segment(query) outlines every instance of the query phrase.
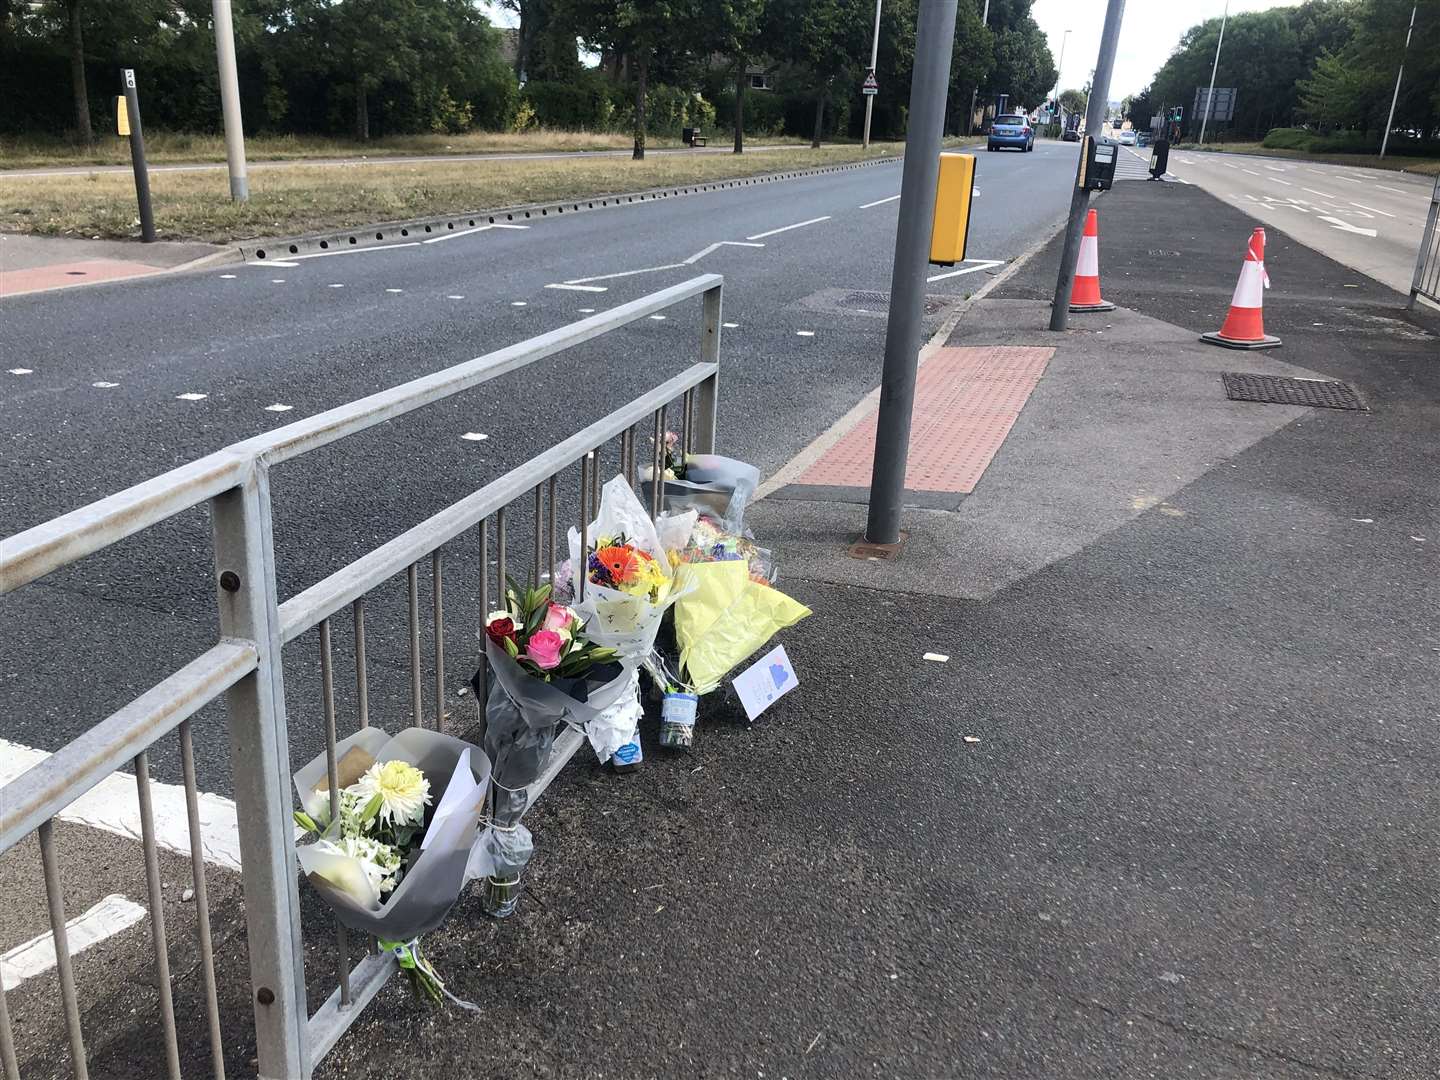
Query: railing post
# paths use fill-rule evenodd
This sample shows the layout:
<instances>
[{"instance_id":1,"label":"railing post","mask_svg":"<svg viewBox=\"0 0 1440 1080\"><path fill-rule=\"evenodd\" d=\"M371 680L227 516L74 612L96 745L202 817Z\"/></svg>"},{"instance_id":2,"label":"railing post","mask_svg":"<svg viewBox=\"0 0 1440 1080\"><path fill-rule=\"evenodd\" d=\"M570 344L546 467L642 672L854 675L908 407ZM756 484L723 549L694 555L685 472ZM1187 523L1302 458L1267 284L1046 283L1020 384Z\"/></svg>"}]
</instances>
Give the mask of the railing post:
<instances>
[{"instance_id":1,"label":"railing post","mask_svg":"<svg viewBox=\"0 0 1440 1080\"><path fill-rule=\"evenodd\" d=\"M308 1080L311 1071L304 1044L307 1018L299 905L291 820L290 768L267 470L258 460L243 485L216 496L211 503L216 569L216 586L222 636L252 640L258 653L258 669L227 691L228 724L237 812L259 1076L264 1080Z\"/></svg>"},{"instance_id":2,"label":"railing post","mask_svg":"<svg viewBox=\"0 0 1440 1080\"><path fill-rule=\"evenodd\" d=\"M1418 305L1418 298L1423 292L1440 303L1440 246L1435 243L1437 232L1437 214L1440 210L1440 176L1437 176L1427 217L1427 221L1421 241L1407 307L1414 310ZM1425 287L1427 275L1433 272L1436 285L1432 294L1428 293ZM1429 264L1433 260L1437 263L1432 269Z\"/></svg>"},{"instance_id":3,"label":"railing post","mask_svg":"<svg viewBox=\"0 0 1440 1080\"><path fill-rule=\"evenodd\" d=\"M719 365L722 324L722 285L718 284L704 292L701 341L701 362L717 364L716 372L696 388L692 440L694 453L714 453L715 445L719 387Z\"/></svg>"}]
</instances>

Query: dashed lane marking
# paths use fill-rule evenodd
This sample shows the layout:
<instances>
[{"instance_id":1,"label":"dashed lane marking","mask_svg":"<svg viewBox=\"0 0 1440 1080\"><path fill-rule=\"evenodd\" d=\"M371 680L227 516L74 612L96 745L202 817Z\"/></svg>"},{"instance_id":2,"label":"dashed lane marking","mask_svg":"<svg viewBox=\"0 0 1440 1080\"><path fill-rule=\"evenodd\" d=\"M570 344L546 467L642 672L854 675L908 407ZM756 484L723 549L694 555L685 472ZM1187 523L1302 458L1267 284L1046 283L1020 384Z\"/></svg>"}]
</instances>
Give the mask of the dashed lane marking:
<instances>
[{"instance_id":1,"label":"dashed lane marking","mask_svg":"<svg viewBox=\"0 0 1440 1080\"><path fill-rule=\"evenodd\" d=\"M528 305L528 302L524 301L512 301L510 306L519 307L523 307Z\"/></svg>"},{"instance_id":2,"label":"dashed lane marking","mask_svg":"<svg viewBox=\"0 0 1440 1080\"><path fill-rule=\"evenodd\" d=\"M219 275L220 278L230 280L236 279L237 275L228 273Z\"/></svg>"},{"instance_id":3,"label":"dashed lane marking","mask_svg":"<svg viewBox=\"0 0 1440 1080\"><path fill-rule=\"evenodd\" d=\"M299 262L265 259L267 260L251 260L246 263L247 266L256 267L268 267L293 268L298 266Z\"/></svg>"},{"instance_id":4,"label":"dashed lane marking","mask_svg":"<svg viewBox=\"0 0 1440 1080\"><path fill-rule=\"evenodd\" d=\"M111 894L79 916L66 921L65 926L68 950L72 957L92 946L127 929L146 918L148 909L119 894ZM47 931L9 950L0 957L0 981L7 990L13 990L26 980L45 973L55 967L57 961L53 934Z\"/></svg>"},{"instance_id":5,"label":"dashed lane marking","mask_svg":"<svg viewBox=\"0 0 1440 1080\"><path fill-rule=\"evenodd\" d=\"M1291 182L1279 179L1278 177L1265 177L1268 181L1285 186L1294 186Z\"/></svg>"},{"instance_id":6,"label":"dashed lane marking","mask_svg":"<svg viewBox=\"0 0 1440 1080\"><path fill-rule=\"evenodd\" d=\"M290 411L294 406L276 402L265 407L265 411L276 412L276 413Z\"/></svg>"},{"instance_id":7,"label":"dashed lane marking","mask_svg":"<svg viewBox=\"0 0 1440 1080\"><path fill-rule=\"evenodd\" d=\"M1358 208L1362 210L1381 215L1388 218L1394 218L1397 216L1391 213L1351 201L1350 205Z\"/></svg>"},{"instance_id":8,"label":"dashed lane marking","mask_svg":"<svg viewBox=\"0 0 1440 1080\"><path fill-rule=\"evenodd\" d=\"M660 314L652 314L649 318L656 321L663 321L667 319L667 316Z\"/></svg>"},{"instance_id":9,"label":"dashed lane marking","mask_svg":"<svg viewBox=\"0 0 1440 1080\"><path fill-rule=\"evenodd\" d=\"M753 241L763 239L767 237L825 221L830 219L829 215L819 217L745 237L747 241Z\"/></svg>"},{"instance_id":10,"label":"dashed lane marking","mask_svg":"<svg viewBox=\"0 0 1440 1080\"><path fill-rule=\"evenodd\" d=\"M593 308L585 307L577 309L580 313L588 314L595 313L597 309Z\"/></svg>"},{"instance_id":11,"label":"dashed lane marking","mask_svg":"<svg viewBox=\"0 0 1440 1080\"><path fill-rule=\"evenodd\" d=\"M1393 193L1405 195L1406 194L1410 194L1400 189L1398 189L1380 184L1372 185L1378 189Z\"/></svg>"},{"instance_id":12,"label":"dashed lane marking","mask_svg":"<svg viewBox=\"0 0 1440 1080\"><path fill-rule=\"evenodd\" d=\"M456 300L463 300L465 297L459 294L451 294L447 295L447 299Z\"/></svg>"},{"instance_id":13,"label":"dashed lane marking","mask_svg":"<svg viewBox=\"0 0 1440 1080\"><path fill-rule=\"evenodd\" d=\"M23 376L33 373L33 369L17 367L16 368L8 369L8 373L19 376Z\"/></svg>"},{"instance_id":14,"label":"dashed lane marking","mask_svg":"<svg viewBox=\"0 0 1440 1080\"><path fill-rule=\"evenodd\" d=\"M467 432L461 435L461 440L476 442L484 441L488 439L488 435L484 433L474 432Z\"/></svg>"},{"instance_id":15,"label":"dashed lane marking","mask_svg":"<svg viewBox=\"0 0 1440 1080\"><path fill-rule=\"evenodd\" d=\"M807 330L796 330L796 336L809 337L815 336L815 332Z\"/></svg>"},{"instance_id":16,"label":"dashed lane marking","mask_svg":"<svg viewBox=\"0 0 1440 1080\"><path fill-rule=\"evenodd\" d=\"M332 283L327 286L333 289L338 289L343 288L346 286L342 283Z\"/></svg>"},{"instance_id":17,"label":"dashed lane marking","mask_svg":"<svg viewBox=\"0 0 1440 1080\"><path fill-rule=\"evenodd\" d=\"M186 392L175 396L177 400L190 401L197 401L202 400L208 397L206 393L190 392Z\"/></svg>"},{"instance_id":18,"label":"dashed lane marking","mask_svg":"<svg viewBox=\"0 0 1440 1080\"><path fill-rule=\"evenodd\" d=\"M1364 183L1364 181L1359 179L1338 174L1332 174L1333 178L1353 183L1360 184Z\"/></svg>"},{"instance_id":19,"label":"dashed lane marking","mask_svg":"<svg viewBox=\"0 0 1440 1080\"><path fill-rule=\"evenodd\" d=\"M545 287L549 289L574 291L593 292L597 293L608 291L608 287L591 285L566 283L549 283Z\"/></svg>"},{"instance_id":20,"label":"dashed lane marking","mask_svg":"<svg viewBox=\"0 0 1440 1080\"><path fill-rule=\"evenodd\" d=\"M881 199L868 203L859 205L858 209L867 209L894 201L900 199L901 195L897 194L892 196Z\"/></svg>"},{"instance_id":21,"label":"dashed lane marking","mask_svg":"<svg viewBox=\"0 0 1440 1080\"><path fill-rule=\"evenodd\" d=\"M739 327L739 323L727 322L722 323L723 328L728 328L733 329Z\"/></svg>"},{"instance_id":22,"label":"dashed lane marking","mask_svg":"<svg viewBox=\"0 0 1440 1080\"><path fill-rule=\"evenodd\" d=\"M271 279L271 283L278 284L285 283L286 279L280 278L282 279Z\"/></svg>"},{"instance_id":23,"label":"dashed lane marking","mask_svg":"<svg viewBox=\"0 0 1440 1080\"><path fill-rule=\"evenodd\" d=\"M1242 167L1240 171L1246 172L1248 174L1256 176L1260 176L1264 175L1257 171Z\"/></svg>"},{"instance_id":24,"label":"dashed lane marking","mask_svg":"<svg viewBox=\"0 0 1440 1080\"><path fill-rule=\"evenodd\" d=\"M96 381L91 384L93 388L99 388L104 389L113 388L119 385L117 382L105 381Z\"/></svg>"},{"instance_id":25,"label":"dashed lane marking","mask_svg":"<svg viewBox=\"0 0 1440 1080\"><path fill-rule=\"evenodd\" d=\"M391 294L398 294L403 293L404 290L399 288L388 288L384 291Z\"/></svg>"},{"instance_id":26,"label":"dashed lane marking","mask_svg":"<svg viewBox=\"0 0 1440 1080\"><path fill-rule=\"evenodd\" d=\"M1302 190L1312 194L1331 199L1338 198L1338 196L1330 193L1306 187L1302 187Z\"/></svg>"}]
</instances>

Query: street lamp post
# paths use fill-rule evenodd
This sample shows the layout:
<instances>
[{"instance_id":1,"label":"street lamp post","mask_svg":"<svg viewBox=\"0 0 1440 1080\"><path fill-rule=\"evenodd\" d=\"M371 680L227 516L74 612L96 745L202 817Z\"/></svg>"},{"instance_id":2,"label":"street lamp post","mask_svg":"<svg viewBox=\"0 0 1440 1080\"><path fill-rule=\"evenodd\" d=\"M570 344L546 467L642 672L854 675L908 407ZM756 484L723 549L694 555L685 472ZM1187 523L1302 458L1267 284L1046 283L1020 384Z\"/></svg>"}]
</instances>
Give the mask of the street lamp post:
<instances>
[{"instance_id":1,"label":"street lamp post","mask_svg":"<svg viewBox=\"0 0 1440 1080\"><path fill-rule=\"evenodd\" d=\"M1063 62L1066 44L1068 43L1068 37L1072 31L1067 28L1062 37L1062 44L1057 69L1057 75L1055 89L1052 97L1056 104L1057 113L1059 117L1063 136L1064 118L1064 110L1059 98L1060 88L1063 81Z\"/></svg>"},{"instance_id":2,"label":"street lamp post","mask_svg":"<svg viewBox=\"0 0 1440 1080\"><path fill-rule=\"evenodd\" d=\"M1388 144L1388 136L1392 126L1404 69L1404 62L1413 31L1418 3L1412 7L1412 12L1398 72L1394 91L1380 150L1380 157L1384 157Z\"/></svg>"},{"instance_id":3,"label":"street lamp post","mask_svg":"<svg viewBox=\"0 0 1440 1080\"><path fill-rule=\"evenodd\" d=\"M213 0L213 18L230 187L232 201L243 202L249 200L248 181L231 12L231 0Z\"/></svg>"},{"instance_id":4,"label":"street lamp post","mask_svg":"<svg viewBox=\"0 0 1440 1080\"><path fill-rule=\"evenodd\" d=\"M1226 0L1222 22L1216 49L1202 121L1202 125L1199 137L1199 145L1203 145L1208 119L1213 110L1213 96L1219 57L1228 20L1228 0Z\"/></svg>"},{"instance_id":5,"label":"street lamp post","mask_svg":"<svg viewBox=\"0 0 1440 1080\"><path fill-rule=\"evenodd\" d=\"M876 0L874 27L872 42L872 49L869 66L869 71L873 76L878 62L878 38L880 29L881 11L883 0ZM868 149L870 142L871 123L875 94L867 94L866 99L863 138L863 146Z\"/></svg>"}]
</instances>

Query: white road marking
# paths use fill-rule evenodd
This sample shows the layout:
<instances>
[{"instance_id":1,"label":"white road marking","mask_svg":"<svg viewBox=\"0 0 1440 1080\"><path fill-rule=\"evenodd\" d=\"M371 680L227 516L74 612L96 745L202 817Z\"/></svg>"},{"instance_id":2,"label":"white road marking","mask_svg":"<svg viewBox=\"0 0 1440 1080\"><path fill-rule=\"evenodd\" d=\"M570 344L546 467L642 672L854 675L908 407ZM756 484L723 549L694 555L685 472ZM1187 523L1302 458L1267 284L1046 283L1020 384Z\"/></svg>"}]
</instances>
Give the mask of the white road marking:
<instances>
[{"instance_id":1,"label":"white road marking","mask_svg":"<svg viewBox=\"0 0 1440 1080\"><path fill-rule=\"evenodd\" d=\"M1239 167L1229 162L1221 162L1220 164L1228 168L1235 169Z\"/></svg>"},{"instance_id":2,"label":"white road marking","mask_svg":"<svg viewBox=\"0 0 1440 1080\"><path fill-rule=\"evenodd\" d=\"M463 300L465 297L459 294L451 294L447 295L447 299L456 300Z\"/></svg>"},{"instance_id":3,"label":"white road marking","mask_svg":"<svg viewBox=\"0 0 1440 1080\"><path fill-rule=\"evenodd\" d=\"M1246 198L1253 202L1258 202L1262 200L1252 194L1248 193L1242 193L1244 196Z\"/></svg>"},{"instance_id":4,"label":"white road marking","mask_svg":"<svg viewBox=\"0 0 1440 1080\"><path fill-rule=\"evenodd\" d=\"M8 369L8 373L19 376L27 375L33 373L33 369L18 367L16 368Z\"/></svg>"},{"instance_id":5,"label":"white road marking","mask_svg":"<svg viewBox=\"0 0 1440 1080\"><path fill-rule=\"evenodd\" d=\"M105 381L97 381L92 383L92 387L105 389L117 387L119 384L115 382Z\"/></svg>"},{"instance_id":6,"label":"white road marking","mask_svg":"<svg viewBox=\"0 0 1440 1080\"><path fill-rule=\"evenodd\" d=\"M728 328L732 329L740 327L738 323L729 322L725 322L721 324L724 328Z\"/></svg>"},{"instance_id":7,"label":"white road marking","mask_svg":"<svg viewBox=\"0 0 1440 1080\"><path fill-rule=\"evenodd\" d=\"M830 215L826 215L764 232L745 237L750 241L759 240L767 237L825 221L830 219Z\"/></svg>"},{"instance_id":8,"label":"white road marking","mask_svg":"<svg viewBox=\"0 0 1440 1080\"><path fill-rule=\"evenodd\" d=\"M592 292L606 292L608 287L579 284L562 283L554 283L544 286L550 289Z\"/></svg>"},{"instance_id":9,"label":"white road marking","mask_svg":"<svg viewBox=\"0 0 1440 1080\"><path fill-rule=\"evenodd\" d=\"M275 412L277 413L291 410L294 406L277 402L265 407L265 411Z\"/></svg>"},{"instance_id":10,"label":"white road marking","mask_svg":"<svg viewBox=\"0 0 1440 1080\"><path fill-rule=\"evenodd\" d=\"M312 253L292 256L291 261L296 262L325 257L371 253L377 251L381 251L415 247L421 245L421 241L408 241L399 243L378 245ZM276 262L269 265L281 265Z\"/></svg>"},{"instance_id":11,"label":"white road marking","mask_svg":"<svg viewBox=\"0 0 1440 1080\"><path fill-rule=\"evenodd\" d=\"M884 204L897 200L902 196L898 194L892 196L861 205L857 208L865 209Z\"/></svg>"},{"instance_id":12,"label":"white road marking","mask_svg":"<svg viewBox=\"0 0 1440 1080\"><path fill-rule=\"evenodd\" d=\"M72 958L92 946L127 929L146 918L148 909L119 894L111 894L80 915L66 921L65 926L68 950ZM47 931L0 955L0 981L7 990L13 990L26 980L49 971L57 964L53 934Z\"/></svg>"},{"instance_id":13,"label":"white road marking","mask_svg":"<svg viewBox=\"0 0 1440 1080\"><path fill-rule=\"evenodd\" d=\"M1324 171L1306 167L1306 170L1314 174L1319 175L1326 176L1331 175Z\"/></svg>"},{"instance_id":14,"label":"white road marking","mask_svg":"<svg viewBox=\"0 0 1440 1080\"><path fill-rule=\"evenodd\" d=\"M927 282L933 282L989 269L1003 264L1005 260L965 260L969 262L974 262L978 265L967 266L927 277Z\"/></svg>"},{"instance_id":15,"label":"white road marking","mask_svg":"<svg viewBox=\"0 0 1440 1080\"><path fill-rule=\"evenodd\" d=\"M462 440L477 442L488 440L488 435L484 433L472 432L467 432L461 435Z\"/></svg>"},{"instance_id":16,"label":"white road marking","mask_svg":"<svg viewBox=\"0 0 1440 1080\"><path fill-rule=\"evenodd\" d=\"M136 780L133 774L116 771L58 813L59 820L88 826L139 841L141 832ZM202 845L207 862L231 870L240 870L240 855L235 804L229 799L201 791L198 800ZM151 790L156 843L163 848L188 857L191 849L184 787L151 780ZM49 757L47 752L0 739L0 787Z\"/></svg>"},{"instance_id":17,"label":"white road marking","mask_svg":"<svg viewBox=\"0 0 1440 1080\"><path fill-rule=\"evenodd\" d=\"M1394 193L1403 195L1408 193L1402 190L1380 184L1373 184L1378 189Z\"/></svg>"},{"instance_id":18,"label":"white road marking","mask_svg":"<svg viewBox=\"0 0 1440 1080\"><path fill-rule=\"evenodd\" d=\"M1394 214L1351 201L1350 205L1365 211L1369 211L1392 219L1396 217Z\"/></svg>"},{"instance_id":19,"label":"white road marking","mask_svg":"<svg viewBox=\"0 0 1440 1080\"><path fill-rule=\"evenodd\" d=\"M800 330L796 332L796 336L811 337L815 336L815 332L806 330Z\"/></svg>"},{"instance_id":20,"label":"white road marking","mask_svg":"<svg viewBox=\"0 0 1440 1080\"><path fill-rule=\"evenodd\" d=\"M1180 158L1179 160L1184 164L1188 165L1192 165L1196 163L1192 159L1188 159Z\"/></svg>"},{"instance_id":21,"label":"white road marking","mask_svg":"<svg viewBox=\"0 0 1440 1080\"><path fill-rule=\"evenodd\" d=\"M279 284L280 283L285 283L285 279L271 279L271 283Z\"/></svg>"},{"instance_id":22,"label":"white road marking","mask_svg":"<svg viewBox=\"0 0 1440 1080\"><path fill-rule=\"evenodd\" d=\"M208 395L203 393L191 392L186 392L176 396L176 400L193 401L204 400Z\"/></svg>"},{"instance_id":23,"label":"white road marking","mask_svg":"<svg viewBox=\"0 0 1440 1080\"><path fill-rule=\"evenodd\" d=\"M403 289L397 288L388 288L385 290L387 293L396 294L403 293Z\"/></svg>"},{"instance_id":24,"label":"white road marking","mask_svg":"<svg viewBox=\"0 0 1440 1080\"><path fill-rule=\"evenodd\" d=\"M652 315L649 317L653 319L657 322L664 322L667 316L661 315Z\"/></svg>"},{"instance_id":25,"label":"white road marking","mask_svg":"<svg viewBox=\"0 0 1440 1080\"><path fill-rule=\"evenodd\" d=\"M529 225L506 223L496 223L492 226L497 229L516 230L526 230L530 228Z\"/></svg>"},{"instance_id":26,"label":"white road marking","mask_svg":"<svg viewBox=\"0 0 1440 1080\"><path fill-rule=\"evenodd\" d=\"M684 260L684 265L692 265L703 257L723 246L737 246L755 248L764 248L764 243L754 243L727 241L720 241L712 244Z\"/></svg>"},{"instance_id":27,"label":"white road marking","mask_svg":"<svg viewBox=\"0 0 1440 1080\"><path fill-rule=\"evenodd\" d=\"M1255 176L1260 176L1264 175L1257 171L1242 167L1240 171L1242 171Z\"/></svg>"},{"instance_id":28,"label":"white road marking","mask_svg":"<svg viewBox=\"0 0 1440 1080\"><path fill-rule=\"evenodd\" d=\"M1364 183L1364 181L1362 180L1338 174L1330 174L1336 179L1358 184Z\"/></svg>"},{"instance_id":29,"label":"white road marking","mask_svg":"<svg viewBox=\"0 0 1440 1080\"><path fill-rule=\"evenodd\" d=\"M1319 220L1325 221L1331 224L1331 226L1342 231L1350 232L1370 237L1376 237L1378 232L1374 229L1364 228L1354 226L1337 218L1322 215Z\"/></svg>"},{"instance_id":30,"label":"white road marking","mask_svg":"<svg viewBox=\"0 0 1440 1080\"><path fill-rule=\"evenodd\" d=\"M1267 177L1265 178L1271 182L1286 186L1292 186L1294 185L1290 182L1282 180L1277 177Z\"/></svg>"},{"instance_id":31,"label":"white road marking","mask_svg":"<svg viewBox=\"0 0 1440 1080\"><path fill-rule=\"evenodd\" d=\"M593 308L586 307L577 309L581 313L589 314L591 313L595 313L597 309Z\"/></svg>"},{"instance_id":32,"label":"white road marking","mask_svg":"<svg viewBox=\"0 0 1440 1080\"><path fill-rule=\"evenodd\" d=\"M641 269L567 280L564 284L575 285L598 281L608 280L674 269L682 268L687 264L681 263L676 263Z\"/></svg>"},{"instance_id":33,"label":"white road marking","mask_svg":"<svg viewBox=\"0 0 1440 1080\"><path fill-rule=\"evenodd\" d=\"M1264 167L1268 170L1279 172L1283 172L1287 170L1267 163Z\"/></svg>"},{"instance_id":34,"label":"white road marking","mask_svg":"<svg viewBox=\"0 0 1440 1080\"><path fill-rule=\"evenodd\" d=\"M1337 213L1347 214L1351 216L1356 216L1374 221L1374 215L1357 210L1343 209L1337 209Z\"/></svg>"},{"instance_id":35,"label":"white road marking","mask_svg":"<svg viewBox=\"0 0 1440 1080\"><path fill-rule=\"evenodd\" d=\"M510 306L521 307L527 306L528 302L524 301L513 301Z\"/></svg>"},{"instance_id":36,"label":"white road marking","mask_svg":"<svg viewBox=\"0 0 1440 1080\"><path fill-rule=\"evenodd\" d=\"M342 283L331 283L328 287L334 289L338 289L343 288L346 286Z\"/></svg>"},{"instance_id":37,"label":"white road marking","mask_svg":"<svg viewBox=\"0 0 1440 1080\"><path fill-rule=\"evenodd\" d=\"M483 225L459 231L447 233L443 235L429 238L420 242L427 245L461 237L489 230L496 227L490 224Z\"/></svg>"},{"instance_id":38,"label":"white road marking","mask_svg":"<svg viewBox=\"0 0 1440 1080\"><path fill-rule=\"evenodd\" d=\"M246 265L253 267L269 267L292 268L299 265L297 262L265 259L266 260L255 260L247 261Z\"/></svg>"},{"instance_id":39,"label":"white road marking","mask_svg":"<svg viewBox=\"0 0 1440 1080\"><path fill-rule=\"evenodd\" d=\"M1331 199L1338 198L1338 196L1333 194L1306 187L1302 187L1303 190L1309 193Z\"/></svg>"},{"instance_id":40,"label":"white road marking","mask_svg":"<svg viewBox=\"0 0 1440 1080\"><path fill-rule=\"evenodd\" d=\"M220 279L236 279L237 275L228 273L219 275Z\"/></svg>"},{"instance_id":41,"label":"white road marking","mask_svg":"<svg viewBox=\"0 0 1440 1080\"><path fill-rule=\"evenodd\" d=\"M1303 206L1302 206L1291 200L1291 201L1277 204L1305 213L1310 213L1310 210Z\"/></svg>"}]
</instances>

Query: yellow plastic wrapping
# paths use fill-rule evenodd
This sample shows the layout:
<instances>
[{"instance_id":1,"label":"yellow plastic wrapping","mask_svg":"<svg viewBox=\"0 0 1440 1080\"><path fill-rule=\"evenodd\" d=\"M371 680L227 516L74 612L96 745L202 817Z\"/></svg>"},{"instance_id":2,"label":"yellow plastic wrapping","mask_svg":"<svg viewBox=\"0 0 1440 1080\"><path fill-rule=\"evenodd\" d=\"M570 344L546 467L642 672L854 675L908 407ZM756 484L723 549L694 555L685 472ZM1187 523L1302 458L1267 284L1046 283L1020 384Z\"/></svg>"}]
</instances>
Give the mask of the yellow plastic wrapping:
<instances>
[{"instance_id":1,"label":"yellow plastic wrapping","mask_svg":"<svg viewBox=\"0 0 1440 1080\"><path fill-rule=\"evenodd\" d=\"M761 647L779 630L792 625L812 613L807 607L776 589L751 581L746 560L682 564L676 568L675 589L681 592L693 585L675 604L675 628L681 666L693 691L702 694L713 690L730 670Z\"/></svg>"}]
</instances>

